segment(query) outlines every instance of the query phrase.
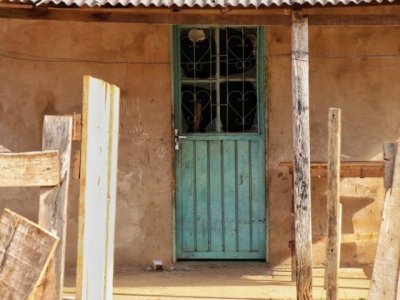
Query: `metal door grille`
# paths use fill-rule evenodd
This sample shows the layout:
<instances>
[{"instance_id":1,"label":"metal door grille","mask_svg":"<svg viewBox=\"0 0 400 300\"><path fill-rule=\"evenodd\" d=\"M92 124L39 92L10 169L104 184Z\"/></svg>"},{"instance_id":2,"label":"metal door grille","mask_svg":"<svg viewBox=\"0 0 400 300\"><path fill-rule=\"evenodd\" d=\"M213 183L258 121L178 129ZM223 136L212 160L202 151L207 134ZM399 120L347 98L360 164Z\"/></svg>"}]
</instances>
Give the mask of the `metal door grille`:
<instances>
[{"instance_id":1,"label":"metal door grille","mask_svg":"<svg viewBox=\"0 0 400 300\"><path fill-rule=\"evenodd\" d=\"M215 134L234 133L258 133L259 129L258 105L259 101L257 94L257 38L258 30L254 27L211 27L207 28L181 27L179 31L180 45L180 74L181 104L180 132L185 133L211 133Z\"/></svg>"}]
</instances>

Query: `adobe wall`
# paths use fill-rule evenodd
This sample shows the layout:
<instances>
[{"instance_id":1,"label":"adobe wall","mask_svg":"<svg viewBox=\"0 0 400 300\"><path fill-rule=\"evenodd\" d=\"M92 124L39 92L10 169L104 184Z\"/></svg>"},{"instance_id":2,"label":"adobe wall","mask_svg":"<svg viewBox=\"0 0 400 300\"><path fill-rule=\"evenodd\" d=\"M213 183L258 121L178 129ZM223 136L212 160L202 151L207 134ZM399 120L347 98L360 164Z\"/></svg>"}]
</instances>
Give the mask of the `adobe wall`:
<instances>
[{"instance_id":1,"label":"adobe wall","mask_svg":"<svg viewBox=\"0 0 400 300\"><path fill-rule=\"evenodd\" d=\"M115 261L117 266L148 266L153 258L159 258L168 264L172 257L173 160L172 135L170 27L127 24L117 24L0 20L0 48L11 52L0 51L0 145L15 151L39 150L41 145L41 128L44 114L69 114L80 110L82 91L82 75L89 74L117 84L122 90L119 159L117 222ZM349 160L371 160L382 159L382 141L396 139L399 133L398 115L400 87L397 82L400 60L396 58L329 58L322 56L310 56L311 144L312 160L326 160L327 111L330 106L341 107L343 118L343 156ZM268 117L268 190L270 257L271 264L291 263L288 243L290 239L291 179L286 169L278 166L280 161L290 161L292 152L291 109L291 71L290 56L284 54L290 53L290 27L266 27L267 55ZM400 35L400 28L357 27L311 27L310 32L310 53L330 53L353 56L359 53L390 54L399 55L400 45L396 40ZM344 179L342 183L344 221L343 232L378 232L383 195L381 179ZM38 189L0 189L0 208L8 207L33 220L37 219ZM78 181L72 180L69 208L67 267L73 267L76 259ZM313 234L323 235L325 228L325 179L313 180ZM342 245L342 262L347 264L368 263L373 261L374 243ZM322 263L325 255L323 245L316 245L314 249L315 263ZM82 62L43 62L43 57L74 58ZM118 61L114 64L98 63L102 61ZM15 53L27 53L31 56L20 56Z\"/></svg>"},{"instance_id":2,"label":"adobe wall","mask_svg":"<svg viewBox=\"0 0 400 300\"><path fill-rule=\"evenodd\" d=\"M93 24L65 22L36 22L0 20L0 48L13 52L28 53L33 56L23 56L29 61L11 59L0 56L0 144L14 151L28 151L41 148L41 128L44 114L70 114L81 110L83 74L88 74L116 84L121 88L122 98L121 107L119 157L115 255L116 266L143 265L150 264L152 259L159 258L166 262L171 262L172 252L172 204L171 97L169 26L147 26L128 24ZM8 207L32 219L37 220L38 204L38 191L34 189L17 189L9 190L1 189L0 194L0 207ZM73 178L69 206L67 266L74 266L76 259L78 192L78 181ZM35 62L29 60L42 57L75 58L92 62ZM118 64L102 64L95 61L118 61ZM16 56L2 51L1 55Z\"/></svg>"},{"instance_id":3,"label":"adobe wall","mask_svg":"<svg viewBox=\"0 0 400 300\"><path fill-rule=\"evenodd\" d=\"M397 116L400 109L398 76L400 47L398 40L400 33L400 27L333 27L310 27L310 101L311 157L312 161L326 161L327 145L327 124L329 107L337 107L342 109L342 160L382 160L382 142L397 140L400 132L400 121ZM290 237L291 179L286 169L278 166L280 161L290 161L292 157L291 90L291 66L290 57L279 55L290 52L290 27L268 27L266 31L268 48L269 140L269 186L270 252L272 264L290 263L288 241ZM343 233L365 233L378 232L384 194L382 179L342 179ZM326 179L320 178L312 180L312 209L313 235L323 235L326 228ZM376 244L372 243L342 244L342 264L373 263ZM324 262L325 254L325 244L314 244L314 263L319 264ZM362 54L376 54L376 57L366 58ZM379 55L390 55L383 58Z\"/></svg>"}]
</instances>

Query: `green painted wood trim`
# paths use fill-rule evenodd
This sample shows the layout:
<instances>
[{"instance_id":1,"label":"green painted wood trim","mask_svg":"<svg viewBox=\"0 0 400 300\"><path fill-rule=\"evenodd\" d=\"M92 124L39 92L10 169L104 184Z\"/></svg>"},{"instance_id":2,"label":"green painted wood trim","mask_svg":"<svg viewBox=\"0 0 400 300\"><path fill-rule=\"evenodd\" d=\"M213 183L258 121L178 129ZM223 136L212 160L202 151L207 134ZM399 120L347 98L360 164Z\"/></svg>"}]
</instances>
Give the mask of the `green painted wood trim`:
<instances>
[{"instance_id":1,"label":"green painted wood trim","mask_svg":"<svg viewBox=\"0 0 400 300\"><path fill-rule=\"evenodd\" d=\"M268 107L267 102L268 104L266 85L266 71L267 63L266 54L267 52L265 40L265 31L263 26L258 27L257 43L258 47L257 70L257 83L258 93L260 101L259 118L260 116L260 131L262 131L264 137L263 150L263 161L261 162L265 167L263 174L264 178L263 179L264 185L263 194L265 214L265 256L266 262L269 262L269 227L268 190L268 182L267 180L268 168L266 164L266 160L268 159L268 153L266 145L268 145L268 109L265 109Z\"/></svg>"},{"instance_id":2,"label":"green painted wood trim","mask_svg":"<svg viewBox=\"0 0 400 300\"><path fill-rule=\"evenodd\" d=\"M265 253L263 252L250 252L244 254L239 252L181 252L180 254L180 258L178 259L201 259L210 260L210 258L210 254L213 258L212 257L211 259L230 259L253 260L261 260L265 258Z\"/></svg>"},{"instance_id":3,"label":"green painted wood trim","mask_svg":"<svg viewBox=\"0 0 400 300\"><path fill-rule=\"evenodd\" d=\"M179 107L180 99L180 85L181 87L180 77L181 77L179 47L180 43L179 38L179 25L172 25L172 42L171 46L172 56L172 62L173 96L174 130L180 130L180 120L181 116ZM175 259L182 257L181 251L183 248L183 232L178 232L179 229L177 223L179 218L183 223L182 214L182 209L181 203L177 200L181 198L182 177L181 173L182 159L181 151L177 152L175 150L175 159L174 163L175 167L175 194L174 205L173 209L175 210L174 231L175 229L175 243L174 247L175 251Z\"/></svg>"},{"instance_id":4,"label":"green painted wood trim","mask_svg":"<svg viewBox=\"0 0 400 300\"><path fill-rule=\"evenodd\" d=\"M172 50L173 56L172 54L173 64L173 79L174 109L175 118L174 119L174 128L180 130L181 130L181 115L178 103L179 104L181 103L180 94L181 79L180 58L179 52L180 48L179 27L178 25L172 25L172 39L173 41L172 46Z\"/></svg>"}]
</instances>

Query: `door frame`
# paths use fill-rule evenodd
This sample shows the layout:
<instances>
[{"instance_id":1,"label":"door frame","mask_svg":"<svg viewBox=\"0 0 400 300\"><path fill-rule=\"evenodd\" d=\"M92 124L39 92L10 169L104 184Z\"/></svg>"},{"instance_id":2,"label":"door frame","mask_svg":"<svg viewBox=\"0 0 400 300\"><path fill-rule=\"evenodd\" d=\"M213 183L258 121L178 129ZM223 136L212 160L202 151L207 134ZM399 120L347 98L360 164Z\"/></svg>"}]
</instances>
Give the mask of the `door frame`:
<instances>
[{"instance_id":1,"label":"door frame","mask_svg":"<svg viewBox=\"0 0 400 300\"><path fill-rule=\"evenodd\" d=\"M267 264L270 260L269 241L269 206L268 167L268 109L267 86L266 82L267 56L265 29L264 26L255 26L227 25L226 27L257 27L257 94L260 99L258 113L260 134L264 136L263 162L264 166L264 184L265 230L265 261ZM171 106L172 126L171 130L172 142L172 162L173 166L172 185L172 260L175 264L177 260L176 255L176 202L177 195L176 191L177 187L177 167L175 144L175 129L179 129L179 125L181 120L181 115L177 110L176 104L181 102L180 95L181 97L180 89L181 81L180 54L177 47L180 43L179 36L179 28L182 26L189 26L192 24L185 24L183 25L172 25L170 32L170 47L172 63L171 72L172 85L171 94ZM223 25L193 25L198 28L207 27L224 27ZM178 113L178 119L176 116Z\"/></svg>"}]
</instances>

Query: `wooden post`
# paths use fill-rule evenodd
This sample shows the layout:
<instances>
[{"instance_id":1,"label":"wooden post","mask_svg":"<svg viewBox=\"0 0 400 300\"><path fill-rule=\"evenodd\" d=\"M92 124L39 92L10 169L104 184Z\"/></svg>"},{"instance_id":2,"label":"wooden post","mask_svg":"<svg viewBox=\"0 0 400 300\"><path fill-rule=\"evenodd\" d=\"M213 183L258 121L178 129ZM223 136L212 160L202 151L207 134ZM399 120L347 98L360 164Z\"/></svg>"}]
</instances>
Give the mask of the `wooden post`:
<instances>
[{"instance_id":1,"label":"wooden post","mask_svg":"<svg viewBox=\"0 0 400 300\"><path fill-rule=\"evenodd\" d=\"M400 300L400 272L399 270L399 274L398 277L399 275L398 282L397 291L397 295L396 300Z\"/></svg>"},{"instance_id":2,"label":"wooden post","mask_svg":"<svg viewBox=\"0 0 400 300\"><path fill-rule=\"evenodd\" d=\"M119 110L119 90L116 86L110 85L101 80L85 76L82 115L81 169L80 176L79 224L78 243L77 280L77 300L88 300L95 299L112 300L113 276L114 233L115 221L116 197L117 160L118 148Z\"/></svg>"},{"instance_id":3,"label":"wooden post","mask_svg":"<svg viewBox=\"0 0 400 300\"><path fill-rule=\"evenodd\" d=\"M385 188L387 189L385 197L382 215L382 219L376 253L368 299L371 300L378 300L383 299L392 300L396 299L396 291L398 282L399 270L400 248L400 156L397 150L399 147L398 143L390 143L384 145L385 179Z\"/></svg>"},{"instance_id":4,"label":"wooden post","mask_svg":"<svg viewBox=\"0 0 400 300\"><path fill-rule=\"evenodd\" d=\"M289 243L291 254L291 281L296 282L296 263L295 236L295 218L294 199L293 194L292 192L292 196L291 219L291 240ZM292 190L294 190L294 186L293 173L292 176Z\"/></svg>"},{"instance_id":5,"label":"wooden post","mask_svg":"<svg viewBox=\"0 0 400 300\"><path fill-rule=\"evenodd\" d=\"M67 217L68 195L70 174L72 133L73 121L71 116L45 116L43 128L42 145L43 150L58 150L60 154L61 166L61 182L59 186L50 188L46 187L41 187L40 192L39 225L58 236L60 240L53 258L50 262L47 271L40 284L35 295L35 299L53 299L58 300L62 299L62 294L64 278L64 268L66 240Z\"/></svg>"},{"instance_id":6,"label":"wooden post","mask_svg":"<svg viewBox=\"0 0 400 300\"><path fill-rule=\"evenodd\" d=\"M342 203L339 203L338 206L338 243L337 262L337 269L338 271L337 276L339 276L340 267L341 253L341 245L343 241L342 238L342 211L343 213L342 207ZM340 188L338 191L340 192Z\"/></svg>"},{"instance_id":7,"label":"wooden post","mask_svg":"<svg viewBox=\"0 0 400 300\"><path fill-rule=\"evenodd\" d=\"M334 300L338 299L338 290L337 281L339 261L340 236L339 229L339 224L341 221L339 208L340 194L340 164L341 142L341 109L331 108L329 109L328 140L328 167L327 190L327 214L328 218L327 229L326 266L325 274L326 278L326 296L327 300Z\"/></svg>"},{"instance_id":8,"label":"wooden post","mask_svg":"<svg viewBox=\"0 0 400 300\"><path fill-rule=\"evenodd\" d=\"M293 176L294 182L295 226L296 271L297 299L312 299L312 244L311 221L311 204L310 181L310 152L309 129L309 76L308 33L308 23L307 18L303 18L300 12L294 11L292 22L292 89L293 123L294 172Z\"/></svg>"}]
</instances>

